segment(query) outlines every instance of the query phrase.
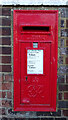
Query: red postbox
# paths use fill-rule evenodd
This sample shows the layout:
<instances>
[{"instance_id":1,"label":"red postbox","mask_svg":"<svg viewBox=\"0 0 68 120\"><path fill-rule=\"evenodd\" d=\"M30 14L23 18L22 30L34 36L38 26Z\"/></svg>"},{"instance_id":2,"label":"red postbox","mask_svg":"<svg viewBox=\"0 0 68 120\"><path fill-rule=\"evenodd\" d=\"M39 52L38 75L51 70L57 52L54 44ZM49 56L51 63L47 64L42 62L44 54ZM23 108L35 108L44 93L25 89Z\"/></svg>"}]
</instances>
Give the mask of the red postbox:
<instances>
[{"instance_id":1,"label":"red postbox","mask_svg":"<svg viewBox=\"0 0 68 120\"><path fill-rule=\"evenodd\" d=\"M14 111L56 111L56 99L57 73L57 52L58 34L58 11L56 10L14 10L14 26L13 30L14 34Z\"/></svg>"}]
</instances>

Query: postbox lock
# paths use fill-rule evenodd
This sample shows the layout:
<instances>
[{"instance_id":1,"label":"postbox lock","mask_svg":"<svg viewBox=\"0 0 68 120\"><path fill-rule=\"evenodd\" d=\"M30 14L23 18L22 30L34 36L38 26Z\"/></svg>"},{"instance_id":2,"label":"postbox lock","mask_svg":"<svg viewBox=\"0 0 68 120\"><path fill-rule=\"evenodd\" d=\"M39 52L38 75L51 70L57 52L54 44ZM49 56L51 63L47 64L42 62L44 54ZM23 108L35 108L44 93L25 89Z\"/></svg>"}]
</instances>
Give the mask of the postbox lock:
<instances>
[{"instance_id":1,"label":"postbox lock","mask_svg":"<svg viewBox=\"0 0 68 120\"><path fill-rule=\"evenodd\" d=\"M26 80L27 82L27 78L28 78L26 75Z\"/></svg>"}]
</instances>

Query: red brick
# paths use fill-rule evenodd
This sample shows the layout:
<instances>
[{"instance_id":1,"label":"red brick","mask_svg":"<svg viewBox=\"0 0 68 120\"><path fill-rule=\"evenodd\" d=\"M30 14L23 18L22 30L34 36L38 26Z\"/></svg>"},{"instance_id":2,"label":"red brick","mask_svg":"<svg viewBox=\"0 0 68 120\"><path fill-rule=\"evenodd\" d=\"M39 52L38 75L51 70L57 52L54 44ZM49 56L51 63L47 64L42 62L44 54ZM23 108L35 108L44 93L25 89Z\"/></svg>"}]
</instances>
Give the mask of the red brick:
<instances>
[{"instance_id":1,"label":"red brick","mask_svg":"<svg viewBox=\"0 0 68 120\"><path fill-rule=\"evenodd\" d=\"M62 93L59 93L59 97L58 95L59 100L62 100Z\"/></svg>"},{"instance_id":2,"label":"red brick","mask_svg":"<svg viewBox=\"0 0 68 120\"><path fill-rule=\"evenodd\" d=\"M6 92L2 92L2 98L6 98Z\"/></svg>"},{"instance_id":3,"label":"red brick","mask_svg":"<svg viewBox=\"0 0 68 120\"><path fill-rule=\"evenodd\" d=\"M68 99L68 93L66 91L64 94L64 99Z\"/></svg>"},{"instance_id":4,"label":"red brick","mask_svg":"<svg viewBox=\"0 0 68 120\"><path fill-rule=\"evenodd\" d=\"M11 63L11 56L0 56L0 63Z\"/></svg>"},{"instance_id":5,"label":"red brick","mask_svg":"<svg viewBox=\"0 0 68 120\"><path fill-rule=\"evenodd\" d=\"M66 64L68 64L68 57L66 57Z\"/></svg>"},{"instance_id":6,"label":"red brick","mask_svg":"<svg viewBox=\"0 0 68 120\"><path fill-rule=\"evenodd\" d=\"M68 27L68 20L66 20L66 27Z\"/></svg>"},{"instance_id":7,"label":"red brick","mask_svg":"<svg viewBox=\"0 0 68 120\"><path fill-rule=\"evenodd\" d=\"M1 25L4 26L10 26L11 24L11 19L8 17L9 18L3 17L1 18L0 19L0 27Z\"/></svg>"},{"instance_id":8,"label":"red brick","mask_svg":"<svg viewBox=\"0 0 68 120\"><path fill-rule=\"evenodd\" d=\"M12 92L7 92L7 98L10 99L12 98Z\"/></svg>"},{"instance_id":9,"label":"red brick","mask_svg":"<svg viewBox=\"0 0 68 120\"><path fill-rule=\"evenodd\" d=\"M0 37L0 45L11 45L11 37Z\"/></svg>"},{"instance_id":10,"label":"red brick","mask_svg":"<svg viewBox=\"0 0 68 120\"><path fill-rule=\"evenodd\" d=\"M2 18L2 26L11 26L11 18L7 18L6 17Z\"/></svg>"},{"instance_id":11,"label":"red brick","mask_svg":"<svg viewBox=\"0 0 68 120\"><path fill-rule=\"evenodd\" d=\"M5 81L12 81L12 75L8 74L6 75L5 76Z\"/></svg>"},{"instance_id":12,"label":"red brick","mask_svg":"<svg viewBox=\"0 0 68 120\"><path fill-rule=\"evenodd\" d=\"M68 46L68 40L66 40L66 46Z\"/></svg>"},{"instance_id":13,"label":"red brick","mask_svg":"<svg viewBox=\"0 0 68 120\"><path fill-rule=\"evenodd\" d=\"M5 90L11 90L12 88L12 83L11 82L9 83L2 83L2 89Z\"/></svg>"},{"instance_id":14,"label":"red brick","mask_svg":"<svg viewBox=\"0 0 68 120\"><path fill-rule=\"evenodd\" d=\"M2 63L11 63L11 56L2 56Z\"/></svg>"},{"instance_id":15,"label":"red brick","mask_svg":"<svg viewBox=\"0 0 68 120\"><path fill-rule=\"evenodd\" d=\"M2 69L0 69L0 72L11 72L11 65L1 65L3 66L0 65L1 68L2 66Z\"/></svg>"},{"instance_id":16,"label":"red brick","mask_svg":"<svg viewBox=\"0 0 68 120\"><path fill-rule=\"evenodd\" d=\"M68 110L63 110L63 114L64 116L68 116Z\"/></svg>"},{"instance_id":17,"label":"red brick","mask_svg":"<svg viewBox=\"0 0 68 120\"><path fill-rule=\"evenodd\" d=\"M58 108L68 108L68 101L66 101L62 100L64 101L58 101Z\"/></svg>"},{"instance_id":18,"label":"red brick","mask_svg":"<svg viewBox=\"0 0 68 120\"><path fill-rule=\"evenodd\" d=\"M59 85L59 90L62 91L68 91L68 85Z\"/></svg>"},{"instance_id":19,"label":"red brick","mask_svg":"<svg viewBox=\"0 0 68 120\"><path fill-rule=\"evenodd\" d=\"M6 7L4 8L2 8L2 14L0 15L6 16L10 16L11 14L11 8L7 7L9 8Z\"/></svg>"},{"instance_id":20,"label":"red brick","mask_svg":"<svg viewBox=\"0 0 68 120\"><path fill-rule=\"evenodd\" d=\"M11 48L9 47L3 47L1 48L0 46L1 52L0 53L3 54L11 54Z\"/></svg>"},{"instance_id":21,"label":"red brick","mask_svg":"<svg viewBox=\"0 0 68 120\"><path fill-rule=\"evenodd\" d=\"M2 100L2 106L5 107L12 107L12 104L10 100Z\"/></svg>"},{"instance_id":22,"label":"red brick","mask_svg":"<svg viewBox=\"0 0 68 120\"><path fill-rule=\"evenodd\" d=\"M9 47L0 47L0 54L11 54L11 48Z\"/></svg>"},{"instance_id":23,"label":"red brick","mask_svg":"<svg viewBox=\"0 0 68 120\"><path fill-rule=\"evenodd\" d=\"M58 83L64 83L64 78L65 80L64 76L65 75L58 75Z\"/></svg>"},{"instance_id":24,"label":"red brick","mask_svg":"<svg viewBox=\"0 0 68 120\"><path fill-rule=\"evenodd\" d=\"M64 62L63 57L64 56L60 56L59 59L59 64L63 64L63 60Z\"/></svg>"},{"instance_id":25,"label":"red brick","mask_svg":"<svg viewBox=\"0 0 68 120\"><path fill-rule=\"evenodd\" d=\"M0 35L11 35L11 28L9 27L0 27Z\"/></svg>"},{"instance_id":26,"label":"red brick","mask_svg":"<svg viewBox=\"0 0 68 120\"><path fill-rule=\"evenodd\" d=\"M6 111L5 108L0 108L0 115L6 115Z\"/></svg>"},{"instance_id":27,"label":"red brick","mask_svg":"<svg viewBox=\"0 0 68 120\"><path fill-rule=\"evenodd\" d=\"M6 96L6 92L4 92L0 91L0 98L5 98Z\"/></svg>"},{"instance_id":28,"label":"red brick","mask_svg":"<svg viewBox=\"0 0 68 120\"><path fill-rule=\"evenodd\" d=\"M68 83L68 75L66 75L66 83Z\"/></svg>"}]
</instances>

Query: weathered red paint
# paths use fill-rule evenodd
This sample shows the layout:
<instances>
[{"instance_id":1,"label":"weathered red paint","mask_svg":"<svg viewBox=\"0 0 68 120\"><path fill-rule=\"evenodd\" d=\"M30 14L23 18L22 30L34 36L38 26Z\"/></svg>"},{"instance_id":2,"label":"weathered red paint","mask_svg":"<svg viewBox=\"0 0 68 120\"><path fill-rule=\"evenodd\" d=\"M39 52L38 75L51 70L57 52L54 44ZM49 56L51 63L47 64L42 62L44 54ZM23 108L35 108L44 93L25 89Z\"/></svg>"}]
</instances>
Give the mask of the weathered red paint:
<instances>
[{"instance_id":1,"label":"weathered red paint","mask_svg":"<svg viewBox=\"0 0 68 120\"><path fill-rule=\"evenodd\" d=\"M14 26L13 30L14 34L14 111L56 111L56 95L57 77L57 52L58 34L58 11L56 10L14 10ZM43 50L43 74L27 74L27 50ZM38 48L33 48L33 42L37 42L38 44Z\"/></svg>"}]
</instances>

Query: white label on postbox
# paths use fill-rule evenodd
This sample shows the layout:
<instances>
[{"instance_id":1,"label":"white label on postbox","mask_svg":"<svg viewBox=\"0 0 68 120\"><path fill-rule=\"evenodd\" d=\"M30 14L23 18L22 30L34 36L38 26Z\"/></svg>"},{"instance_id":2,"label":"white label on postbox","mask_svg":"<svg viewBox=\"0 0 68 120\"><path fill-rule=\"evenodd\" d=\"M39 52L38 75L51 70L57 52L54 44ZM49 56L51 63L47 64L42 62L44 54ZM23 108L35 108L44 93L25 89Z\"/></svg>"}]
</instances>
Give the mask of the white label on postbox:
<instances>
[{"instance_id":1,"label":"white label on postbox","mask_svg":"<svg viewBox=\"0 0 68 120\"><path fill-rule=\"evenodd\" d=\"M27 50L27 74L43 74L43 50Z\"/></svg>"}]
</instances>

